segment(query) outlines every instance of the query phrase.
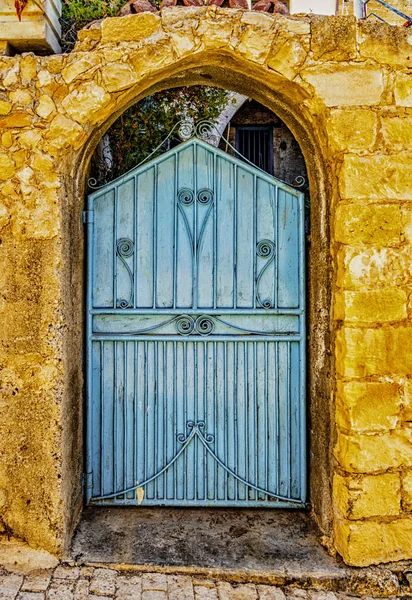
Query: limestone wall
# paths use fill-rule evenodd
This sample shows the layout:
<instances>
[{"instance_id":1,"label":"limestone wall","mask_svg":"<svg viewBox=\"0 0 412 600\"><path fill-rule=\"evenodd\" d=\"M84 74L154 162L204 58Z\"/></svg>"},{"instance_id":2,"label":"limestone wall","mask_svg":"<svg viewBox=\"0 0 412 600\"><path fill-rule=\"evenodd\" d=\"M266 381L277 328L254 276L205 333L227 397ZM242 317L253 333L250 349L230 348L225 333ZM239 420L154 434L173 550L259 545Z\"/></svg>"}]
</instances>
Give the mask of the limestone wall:
<instances>
[{"instance_id":1,"label":"limestone wall","mask_svg":"<svg viewBox=\"0 0 412 600\"><path fill-rule=\"evenodd\" d=\"M356 22L352 17L290 18L214 8L168 9L160 15L146 14L106 20L99 27L83 31L75 51L68 55L37 57L30 55L0 58L0 239L1 266L0 419L0 500L3 529L59 555L64 551L81 508L82 431L82 313L83 233L81 219L87 163L101 135L118 114L138 98L168 86L204 83L221 85L256 98L278 114L300 142L309 172L312 203L312 235L309 276L310 379L309 384L312 500L315 518L349 564L360 565L412 557L412 277L411 273L412 249L412 111L411 38L408 29Z\"/></svg>"}]
</instances>

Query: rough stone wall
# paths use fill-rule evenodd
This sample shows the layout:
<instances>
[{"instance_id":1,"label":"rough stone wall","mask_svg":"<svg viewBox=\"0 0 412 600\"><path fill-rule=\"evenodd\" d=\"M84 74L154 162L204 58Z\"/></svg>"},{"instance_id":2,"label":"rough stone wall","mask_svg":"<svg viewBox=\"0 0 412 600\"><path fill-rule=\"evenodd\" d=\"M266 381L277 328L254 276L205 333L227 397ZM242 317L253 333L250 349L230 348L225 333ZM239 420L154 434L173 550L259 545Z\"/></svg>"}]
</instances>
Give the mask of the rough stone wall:
<instances>
[{"instance_id":1,"label":"rough stone wall","mask_svg":"<svg viewBox=\"0 0 412 600\"><path fill-rule=\"evenodd\" d=\"M61 555L65 550L81 506L82 306L83 239L81 213L88 160L105 129L131 103L155 90L184 84L213 83L251 96L279 115L299 141L307 164L312 198L312 240L309 271L309 386L311 457L311 499L316 520L348 563L360 565L412 557L412 316L411 312L412 210L411 150L412 112L411 37L407 29L356 21L352 18L290 18L212 7L166 9L161 15L145 14L105 20L94 29L83 31L73 54L47 57L21 56L0 58L0 157L1 309L0 496L3 528L35 545Z\"/></svg>"}]
</instances>

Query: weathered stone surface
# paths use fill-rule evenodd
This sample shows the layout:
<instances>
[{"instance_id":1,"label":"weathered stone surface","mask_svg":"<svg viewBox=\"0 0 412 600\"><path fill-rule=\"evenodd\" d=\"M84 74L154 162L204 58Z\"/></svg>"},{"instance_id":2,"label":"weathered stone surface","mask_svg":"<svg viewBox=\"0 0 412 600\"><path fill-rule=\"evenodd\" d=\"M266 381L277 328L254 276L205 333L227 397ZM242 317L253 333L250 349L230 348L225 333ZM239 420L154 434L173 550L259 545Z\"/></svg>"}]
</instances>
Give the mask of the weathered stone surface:
<instances>
[{"instance_id":1,"label":"weathered stone surface","mask_svg":"<svg viewBox=\"0 0 412 600\"><path fill-rule=\"evenodd\" d=\"M8 156L4 154L0 154L0 180L6 180L13 176L15 172L15 165L14 163Z\"/></svg>"},{"instance_id":2,"label":"weathered stone surface","mask_svg":"<svg viewBox=\"0 0 412 600\"><path fill-rule=\"evenodd\" d=\"M402 503L403 509L407 511L412 512L412 471L409 471L402 476Z\"/></svg>"},{"instance_id":3,"label":"weathered stone surface","mask_svg":"<svg viewBox=\"0 0 412 600\"><path fill-rule=\"evenodd\" d=\"M120 18L107 18L102 22L101 31L101 39L102 43L112 43L115 39L117 42L128 41L135 41L142 40L150 36L154 33L160 30L161 24L161 20L160 16L155 14L146 12L134 15L130 15Z\"/></svg>"},{"instance_id":4,"label":"weathered stone surface","mask_svg":"<svg viewBox=\"0 0 412 600\"><path fill-rule=\"evenodd\" d=\"M403 396L399 384L383 382L368 382L352 381L347 383L338 382L337 389L337 423L341 428L354 431L359 433L370 432L388 431L396 427L400 418L400 410L403 400Z\"/></svg>"},{"instance_id":5,"label":"weathered stone surface","mask_svg":"<svg viewBox=\"0 0 412 600\"><path fill-rule=\"evenodd\" d=\"M377 291L347 291L343 292L343 313L342 317L345 321L359 323L380 323L402 321L407 318L407 309L408 297L406 291L396 288Z\"/></svg>"},{"instance_id":6,"label":"weathered stone surface","mask_svg":"<svg viewBox=\"0 0 412 600\"><path fill-rule=\"evenodd\" d=\"M334 499L341 514L348 519L355 520L373 517L396 516L400 514L401 510L401 500L400 475L395 473L388 473L386 474L370 476L344 477L338 474L334 475L333 493Z\"/></svg>"},{"instance_id":7,"label":"weathered stone surface","mask_svg":"<svg viewBox=\"0 0 412 600\"><path fill-rule=\"evenodd\" d=\"M375 329L365 329L346 327L340 329L337 336L337 356L336 367L339 374L347 378L367 377L371 375L382 375L399 376L412 375L412 348L408 348L408 340L412 332L412 328L408 326L400 326Z\"/></svg>"},{"instance_id":8,"label":"weathered stone surface","mask_svg":"<svg viewBox=\"0 0 412 600\"><path fill-rule=\"evenodd\" d=\"M380 561L387 562L401 560L410 556L412 548L412 518L405 517L388 523L380 522L357 521L357 522L338 520L335 524L335 534L338 551L349 565L365 566L374 562L376 563Z\"/></svg>"},{"instance_id":9,"label":"weathered stone surface","mask_svg":"<svg viewBox=\"0 0 412 600\"><path fill-rule=\"evenodd\" d=\"M331 145L338 150L352 151L361 150L365 151L371 148L376 141L378 120L377 113L366 109L348 109L346 110L336 109L331 111L329 128Z\"/></svg>"},{"instance_id":10,"label":"weathered stone surface","mask_svg":"<svg viewBox=\"0 0 412 600\"><path fill-rule=\"evenodd\" d=\"M51 571L44 571L42 572L35 572L30 574L26 576L24 582L22 586L22 591L39 592L46 591L49 585L51 578Z\"/></svg>"},{"instance_id":11,"label":"weathered stone surface","mask_svg":"<svg viewBox=\"0 0 412 600\"><path fill-rule=\"evenodd\" d=\"M266 61L269 68L279 73L289 79L293 79L299 71L307 56L307 52L299 39L292 38L286 39L282 37L277 37L267 57Z\"/></svg>"},{"instance_id":12,"label":"weathered stone surface","mask_svg":"<svg viewBox=\"0 0 412 600\"><path fill-rule=\"evenodd\" d=\"M168 586L168 592L169 600L194 600L194 594L193 585L191 577L181 576L168 576L167 580Z\"/></svg>"},{"instance_id":13,"label":"weathered stone surface","mask_svg":"<svg viewBox=\"0 0 412 600\"><path fill-rule=\"evenodd\" d=\"M401 430L394 430L388 433L378 435L358 434L347 435L343 433L339 432L338 439L335 451L335 455L340 467L346 471L354 473L375 473L393 468L398 468L405 464L411 464L412 456L412 433L409 429Z\"/></svg>"},{"instance_id":14,"label":"weathered stone surface","mask_svg":"<svg viewBox=\"0 0 412 600\"><path fill-rule=\"evenodd\" d=\"M319 97L324 101L327 106L371 106L379 104L384 90L383 75L381 70L373 67L366 69L360 66L350 65L335 65L329 65L312 67L305 70L301 73L303 79L312 85Z\"/></svg>"},{"instance_id":15,"label":"weathered stone surface","mask_svg":"<svg viewBox=\"0 0 412 600\"><path fill-rule=\"evenodd\" d=\"M410 34L406 28L396 27L372 19L365 22L359 21L359 33L358 37L360 44L359 50L361 57L368 59L372 59L382 64L406 66L412 64L412 46Z\"/></svg>"},{"instance_id":16,"label":"weathered stone surface","mask_svg":"<svg viewBox=\"0 0 412 600\"><path fill-rule=\"evenodd\" d=\"M355 246L358 245L369 244L376 248L383 246L398 245L402 240L403 226L400 206L394 205L384 205L376 204L372 205L346 204L341 203L338 208L336 215L335 237L336 241ZM366 195L366 189L363 191L363 183L359 183L359 195ZM352 181L355 182L355 178L351 171L347 170Z\"/></svg>"},{"instance_id":17,"label":"weathered stone surface","mask_svg":"<svg viewBox=\"0 0 412 600\"><path fill-rule=\"evenodd\" d=\"M338 284L346 289L373 290L394 285L403 286L412 282L412 274L410 270L410 266L412 259L412 246L407 245L399 248L386 247L377 249L373 247L353 248L346 246L338 253Z\"/></svg>"},{"instance_id":18,"label":"weathered stone surface","mask_svg":"<svg viewBox=\"0 0 412 600\"><path fill-rule=\"evenodd\" d=\"M5 115L9 114L13 106L11 102L3 101L5 100L0 100L0 115Z\"/></svg>"},{"instance_id":19,"label":"weathered stone surface","mask_svg":"<svg viewBox=\"0 0 412 600\"><path fill-rule=\"evenodd\" d=\"M364 198L373 199L412 200L412 181L409 176L410 168L406 156L387 156L381 155L364 157L345 155L340 182L341 193L344 198Z\"/></svg>"},{"instance_id":20,"label":"weathered stone surface","mask_svg":"<svg viewBox=\"0 0 412 600\"><path fill-rule=\"evenodd\" d=\"M50 97L46 95L42 95L39 99L38 104L36 108L36 112L41 118L47 119L56 112L56 107L54 101Z\"/></svg>"},{"instance_id":21,"label":"weathered stone surface","mask_svg":"<svg viewBox=\"0 0 412 600\"><path fill-rule=\"evenodd\" d=\"M96 67L100 62L99 57L92 57L73 61L66 67L62 70L61 74L65 83L70 84L80 76Z\"/></svg>"},{"instance_id":22,"label":"weathered stone surface","mask_svg":"<svg viewBox=\"0 0 412 600\"><path fill-rule=\"evenodd\" d=\"M82 128L78 123L62 115L57 115L51 123L46 138L52 142L55 149L71 146L75 149L79 148L86 137Z\"/></svg>"},{"instance_id":23,"label":"weathered stone surface","mask_svg":"<svg viewBox=\"0 0 412 600\"><path fill-rule=\"evenodd\" d=\"M402 73L397 75L394 90L396 104L399 106L412 107L412 75L409 73Z\"/></svg>"},{"instance_id":24,"label":"weathered stone surface","mask_svg":"<svg viewBox=\"0 0 412 600\"><path fill-rule=\"evenodd\" d=\"M410 149L410 141L412 138L412 117L406 115L401 117L397 116L381 116L381 130L385 145L388 149L395 151L407 150Z\"/></svg>"},{"instance_id":25,"label":"weathered stone surface","mask_svg":"<svg viewBox=\"0 0 412 600\"><path fill-rule=\"evenodd\" d=\"M67 96L63 99L62 106L70 117L79 123L94 122L99 119L99 111L109 104L111 98L104 88L92 82L82 84Z\"/></svg>"},{"instance_id":26,"label":"weathered stone surface","mask_svg":"<svg viewBox=\"0 0 412 600\"><path fill-rule=\"evenodd\" d=\"M143 591L150 590L164 591L166 592L168 588L166 575L159 573L160 574L154 573L147 573L142 576L141 584Z\"/></svg>"},{"instance_id":27,"label":"weathered stone surface","mask_svg":"<svg viewBox=\"0 0 412 600\"><path fill-rule=\"evenodd\" d=\"M217 590L216 588L212 588L201 586L194 586L195 596L195 600L219 600L218 597Z\"/></svg>"},{"instance_id":28,"label":"weathered stone surface","mask_svg":"<svg viewBox=\"0 0 412 600\"><path fill-rule=\"evenodd\" d=\"M286 600L286 596L282 590L278 588L270 586L265 586L261 585L263 586L259 586L259 600Z\"/></svg>"},{"instance_id":29,"label":"weathered stone surface","mask_svg":"<svg viewBox=\"0 0 412 600\"><path fill-rule=\"evenodd\" d=\"M97 568L94 572L92 578L90 582L90 594L96 594L100 596L110 595L114 595L116 587L117 572L111 569Z\"/></svg>"},{"instance_id":30,"label":"weathered stone surface","mask_svg":"<svg viewBox=\"0 0 412 600\"><path fill-rule=\"evenodd\" d=\"M326 61L333 60L350 60L356 57L357 50L356 29L356 21L355 17L330 17L314 16L311 20L311 49L315 60L322 60Z\"/></svg>"},{"instance_id":31,"label":"weathered stone surface","mask_svg":"<svg viewBox=\"0 0 412 600\"><path fill-rule=\"evenodd\" d=\"M32 118L30 114L19 112L13 112L15 113L10 113L6 116L0 119L0 127L5 129L10 128L21 128L29 126L32 122Z\"/></svg>"},{"instance_id":32,"label":"weathered stone surface","mask_svg":"<svg viewBox=\"0 0 412 600\"><path fill-rule=\"evenodd\" d=\"M102 70L103 81L105 89L109 92L120 91L128 88L135 84L138 79L133 69L128 64L108 63Z\"/></svg>"},{"instance_id":33,"label":"weathered stone surface","mask_svg":"<svg viewBox=\"0 0 412 600\"><path fill-rule=\"evenodd\" d=\"M217 584L218 591L219 595L219 600L258 600L257 590L255 585L250 584L246 584L235 586L227 582L222 582Z\"/></svg>"}]
</instances>

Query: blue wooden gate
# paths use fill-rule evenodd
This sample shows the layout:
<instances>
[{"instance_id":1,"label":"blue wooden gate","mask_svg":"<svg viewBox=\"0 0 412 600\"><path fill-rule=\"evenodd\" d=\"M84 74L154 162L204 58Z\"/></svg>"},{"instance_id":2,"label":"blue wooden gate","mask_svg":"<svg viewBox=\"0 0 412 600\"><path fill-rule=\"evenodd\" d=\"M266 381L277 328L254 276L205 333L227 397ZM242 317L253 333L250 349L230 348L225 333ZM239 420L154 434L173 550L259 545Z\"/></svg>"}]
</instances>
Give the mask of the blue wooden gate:
<instances>
[{"instance_id":1,"label":"blue wooden gate","mask_svg":"<svg viewBox=\"0 0 412 600\"><path fill-rule=\"evenodd\" d=\"M93 503L123 505L286 507L304 505L306 485L304 247L304 216L303 195L254 167L232 157L197 138L193 138L89 195L86 216L88 228L87 365L87 449L86 500Z\"/></svg>"}]
</instances>

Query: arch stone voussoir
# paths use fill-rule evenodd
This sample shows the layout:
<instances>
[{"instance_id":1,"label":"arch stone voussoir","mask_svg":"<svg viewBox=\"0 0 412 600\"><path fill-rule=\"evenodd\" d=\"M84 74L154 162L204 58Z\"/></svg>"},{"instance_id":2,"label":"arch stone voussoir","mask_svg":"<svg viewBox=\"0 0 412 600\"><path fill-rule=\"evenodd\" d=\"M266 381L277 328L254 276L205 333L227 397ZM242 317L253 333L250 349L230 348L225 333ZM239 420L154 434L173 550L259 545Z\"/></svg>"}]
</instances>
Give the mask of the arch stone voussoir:
<instances>
[{"instance_id":1,"label":"arch stone voussoir","mask_svg":"<svg viewBox=\"0 0 412 600\"><path fill-rule=\"evenodd\" d=\"M310 497L314 517L328 541L350 564L358 565L412 558L412 478L411 423L412 331L410 258L412 254L412 181L410 177L412 122L411 38L406 27L393 30L382 24L359 24L351 17L284 16L213 7L174 7L160 12L105 19L79 32L77 44L71 54L45 57L29 54L0 58L0 229L1 241L0 354L2 399L0 409L0 528L60 556L66 551L82 508L83 280L83 231L81 220L88 166L94 149L111 123L129 106L153 92L183 85L217 85L256 99L275 112L291 130L301 146L307 164L311 194L311 225L308 287L309 325Z\"/></svg>"}]
</instances>

